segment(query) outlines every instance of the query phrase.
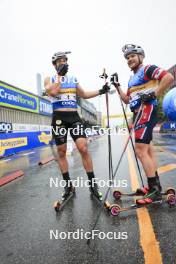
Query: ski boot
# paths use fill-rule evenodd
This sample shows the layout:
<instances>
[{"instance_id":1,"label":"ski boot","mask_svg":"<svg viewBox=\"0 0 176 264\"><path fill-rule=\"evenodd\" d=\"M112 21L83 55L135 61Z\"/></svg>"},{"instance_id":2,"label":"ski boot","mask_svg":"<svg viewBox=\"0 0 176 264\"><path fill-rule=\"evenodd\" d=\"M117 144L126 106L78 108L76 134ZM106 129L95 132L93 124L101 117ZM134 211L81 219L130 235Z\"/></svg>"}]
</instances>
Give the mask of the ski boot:
<instances>
[{"instance_id":1,"label":"ski boot","mask_svg":"<svg viewBox=\"0 0 176 264\"><path fill-rule=\"evenodd\" d=\"M74 188L72 184L70 181L68 185L68 182L67 184L64 188L64 192L62 194L62 199L63 201L67 199L73 191L74 193L75 191L75 186Z\"/></svg>"},{"instance_id":2,"label":"ski boot","mask_svg":"<svg viewBox=\"0 0 176 264\"><path fill-rule=\"evenodd\" d=\"M102 194L99 190L98 186L95 182L94 184L90 185L89 190L90 188L90 191L94 196L100 200L102 200Z\"/></svg>"},{"instance_id":3,"label":"ski boot","mask_svg":"<svg viewBox=\"0 0 176 264\"><path fill-rule=\"evenodd\" d=\"M141 195L142 196L147 195L149 191L149 187L145 186L144 187L138 188L136 190L135 194L139 196Z\"/></svg>"},{"instance_id":4,"label":"ski boot","mask_svg":"<svg viewBox=\"0 0 176 264\"><path fill-rule=\"evenodd\" d=\"M157 203L161 201L162 203L162 196L160 190L160 186L156 185L154 185L142 199L138 199L136 200L136 204L141 205L151 204L157 202Z\"/></svg>"}]
</instances>

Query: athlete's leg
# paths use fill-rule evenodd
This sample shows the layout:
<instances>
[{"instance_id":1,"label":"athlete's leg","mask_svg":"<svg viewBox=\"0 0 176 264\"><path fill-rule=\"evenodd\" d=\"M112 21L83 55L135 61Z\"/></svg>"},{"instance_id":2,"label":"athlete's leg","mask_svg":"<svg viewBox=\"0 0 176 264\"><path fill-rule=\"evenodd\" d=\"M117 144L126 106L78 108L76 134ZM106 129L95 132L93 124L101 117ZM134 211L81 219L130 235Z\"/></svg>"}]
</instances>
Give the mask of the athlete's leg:
<instances>
[{"instance_id":1,"label":"athlete's leg","mask_svg":"<svg viewBox=\"0 0 176 264\"><path fill-rule=\"evenodd\" d=\"M93 166L91 157L88 151L88 147L86 138L78 138L75 142L76 146L80 153L82 158L83 165L87 173L88 172L93 171Z\"/></svg>"},{"instance_id":2,"label":"athlete's leg","mask_svg":"<svg viewBox=\"0 0 176 264\"><path fill-rule=\"evenodd\" d=\"M66 156L67 144L65 143L66 144L58 145L57 147L58 157L58 161L59 167L62 173L64 173L68 171L68 162Z\"/></svg>"},{"instance_id":3,"label":"athlete's leg","mask_svg":"<svg viewBox=\"0 0 176 264\"><path fill-rule=\"evenodd\" d=\"M149 156L149 152L150 144L138 143L136 141L135 145L135 149L137 156L141 162L146 175L149 179L149 177L154 177L156 169L155 164L152 159L150 155Z\"/></svg>"},{"instance_id":4,"label":"athlete's leg","mask_svg":"<svg viewBox=\"0 0 176 264\"><path fill-rule=\"evenodd\" d=\"M93 165L91 157L89 153L88 148L86 136L84 129L84 126L81 119L76 122L72 123L70 134L72 137L75 143L77 148L79 151L80 152L84 168L85 168L89 180L89 184L90 190L93 194L99 198L101 197L101 193L99 191L98 186L94 179L95 179L95 177L93 169ZM79 132L77 135L74 133L74 129L77 128Z\"/></svg>"},{"instance_id":5,"label":"athlete's leg","mask_svg":"<svg viewBox=\"0 0 176 264\"><path fill-rule=\"evenodd\" d=\"M155 167L155 171L157 171L158 166L157 162L156 153L154 149L153 144L151 141L149 145L148 153L150 157L153 161Z\"/></svg>"},{"instance_id":6,"label":"athlete's leg","mask_svg":"<svg viewBox=\"0 0 176 264\"><path fill-rule=\"evenodd\" d=\"M154 149L153 144L154 143L150 142L149 149L149 154L151 158L152 159L155 166L155 174L157 181L160 191L162 191L162 187L160 181L160 177L159 177L157 169L158 169L158 165L156 155L156 153Z\"/></svg>"}]
</instances>

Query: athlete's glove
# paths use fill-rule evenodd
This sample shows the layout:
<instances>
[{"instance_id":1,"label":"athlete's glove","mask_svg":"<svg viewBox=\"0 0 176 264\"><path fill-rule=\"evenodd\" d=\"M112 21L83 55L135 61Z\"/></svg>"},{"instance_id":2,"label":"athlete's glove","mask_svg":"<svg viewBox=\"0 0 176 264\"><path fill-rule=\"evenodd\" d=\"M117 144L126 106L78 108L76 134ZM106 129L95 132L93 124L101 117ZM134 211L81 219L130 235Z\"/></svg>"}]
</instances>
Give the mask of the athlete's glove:
<instances>
[{"instance_id":1,"label":"athlete's glove","mask_svg":"<svg viewBox=\"0 0 176 264\"><path fill-rule=\"evenodd\" d=\"M111 84L115 86L117 89L120 85L120 83L118 81L118 75L119 74L115 73L113 75L112 73L110 80Z\"/></svg>"},{"instance_id":2,"label":"athlete's glove","mask_svg":"<svg viewBox=\"0 0 176 264\"><path fill-rule=\"evenodd\" d=\"M152 100L156 99L156 97L155 92L152 92L148 94L141 94L140 97L141 101L145 103L146 102L150 102Z\"/></svg>"},{"instance_id":3,"label":"athlete's glove","mask_svg":"<svg viewBox=\"0 0 176 264\"><path fill-rule=\"evenodd\" d=\"M59 66L58 66L56 70L57 70L58 75L63 76L68 72L68 69L69 65L67 64L63 64Z\"/></svg>"},{"instance_id":4,"label":"athlete's glove","mask_svg":"<svg viewBox=\"0 0 176 264\"><path fill-rule=\"evenodd\" d=\"M110 87L107 82L105 85L103 85L102 89L99 90L99 95L105 94L106 93L110 91Z\"/></svg>"}]
</instances>

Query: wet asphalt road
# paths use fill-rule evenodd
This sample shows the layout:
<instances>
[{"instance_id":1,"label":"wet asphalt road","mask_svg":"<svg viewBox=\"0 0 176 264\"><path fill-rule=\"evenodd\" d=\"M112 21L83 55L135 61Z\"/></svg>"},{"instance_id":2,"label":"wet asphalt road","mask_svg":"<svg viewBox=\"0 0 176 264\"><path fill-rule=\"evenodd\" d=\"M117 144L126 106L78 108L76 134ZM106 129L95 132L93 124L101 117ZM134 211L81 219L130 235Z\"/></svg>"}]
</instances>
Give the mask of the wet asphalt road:
<instances>
[{"instance_id":1,"label":"wet asphalt road","mask_svg":"<svg viewBox=\"0 0 176 264\"><path fill-rule=\"evenodd\" d=\"M105 212L102 213L97 226L98 230L106 232L116 232L121 239L125 231L127 234L127 239L103 240L96 238L88 247L85 239L81 240L67 239L68 240L54 239L50 239L50 231L67 232L71 232L83 229L85 232L90 230L96 218L99 207L99 203L95 200L91 198L89 191L86 187L76 189L76 196L68 202L64 209L57 216L53 208L53 203L57 198L61 197L62 189L54 187L50 188L50 178L61 178L57 168L57 164L54 161L46 165L41 168L36 165L37 158L33 154L30 167L23 164L25 171L25 176L7 185L0 188L0 263L4 264L15 263L36 263L40 264L73 263L133 263L147 263L145 259L145 253L140 241L141 232L139 228L137 215L135 210L123 213L118 217L113 218ZM153 205L148 208L149 214L156 239L159 243L159 248L162 258L163 263L176 263L176 208L171 209L165 204L159 206ZM91 143L89 147L92 157L97 178L108 179L108 166L107 139L103 137ZM86 177L79 154L75 152L74 156L69 157L70 171L72 179L77 179L77 177ZM127 155L125 155L117 175L118 180L127 180L128 186L122 190L126 192L130 191L131 187ZM161 175L161 181L164 188L170 186L176 186L176 168ZM157 153L160 166L176 163L176 156L162 151L157 148ZM117 163L123 144L124 139L120 137L112 138L114 168ZM134 201L129 198L122 201L122 205L129 205ZM109 196L109 201L113 203L112 191ZM104 195L106 188L100 188ZM14 164L18 163L13 160L8 162ZM164 139L166 148L168 139ZM19 156L18 164L22 163ZM149 244L147 250L150 250L151 245ZM173 151L168 148L167 151ZM161 139L157 139L156 143Z\"/></svg>"}]
</instances>

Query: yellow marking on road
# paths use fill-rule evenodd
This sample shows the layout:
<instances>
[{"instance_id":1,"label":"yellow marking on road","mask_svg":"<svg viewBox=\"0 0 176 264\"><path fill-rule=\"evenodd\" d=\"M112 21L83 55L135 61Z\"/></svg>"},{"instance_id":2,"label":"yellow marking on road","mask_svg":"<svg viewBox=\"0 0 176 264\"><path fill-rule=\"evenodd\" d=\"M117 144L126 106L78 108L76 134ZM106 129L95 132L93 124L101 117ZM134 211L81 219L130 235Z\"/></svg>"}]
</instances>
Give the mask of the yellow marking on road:
<instances>
[{"instance_id":1,"label":"yellow marking on road","mask_svg":"<svg viewBox=\"0 0 176 264\"><path fill-rule=\"evenodd\" d=\"M174 169L176 169L176 163L174 164L169 164L158 168L158 172L159 174L164 173L170 171Z\"/></svg>"},{"instance_id":2,"label":"yellow marking on road","mask_svg":"<svg viewBox=\"0 0 176 264\"><path fill-rule=\"evenodd\" d=\"M140 242L144 255L145 264L162 264L162 256L160 250L159 243L156 238L152 224L147 208L141 208L136 210L138 219L140 235ZM139 184L135 167L130 150L128 148L127 152L129 165L130 175L131 181L132 191L135 191L138 187L139 189Z\"/></svg>"}]
</instances>

